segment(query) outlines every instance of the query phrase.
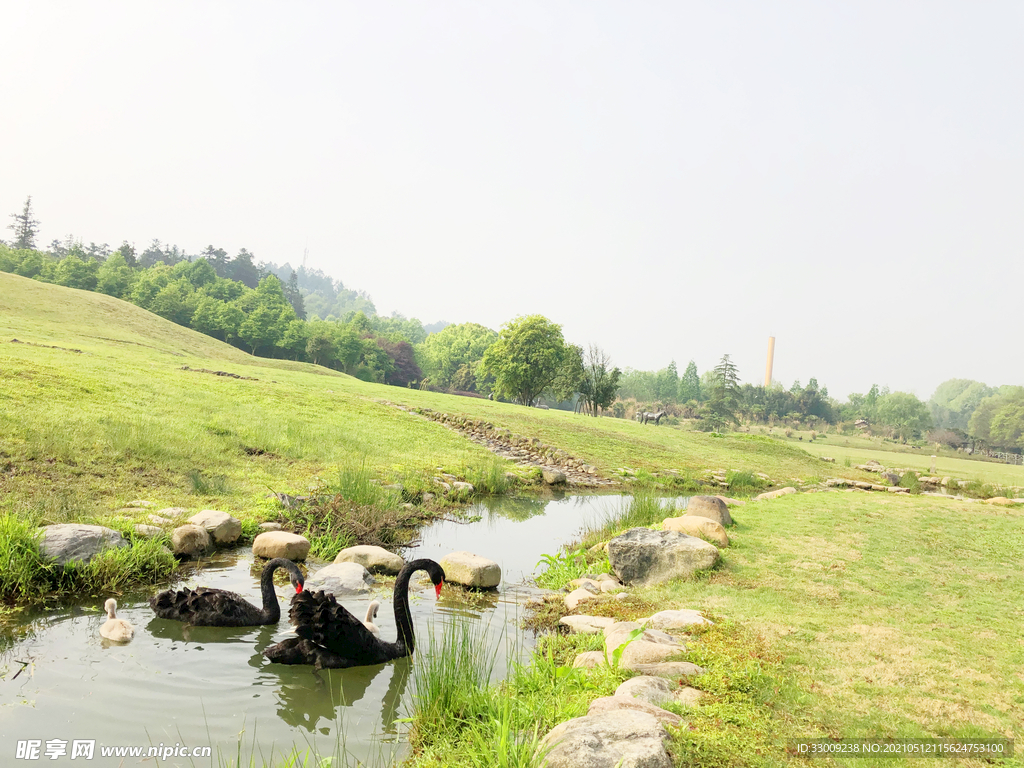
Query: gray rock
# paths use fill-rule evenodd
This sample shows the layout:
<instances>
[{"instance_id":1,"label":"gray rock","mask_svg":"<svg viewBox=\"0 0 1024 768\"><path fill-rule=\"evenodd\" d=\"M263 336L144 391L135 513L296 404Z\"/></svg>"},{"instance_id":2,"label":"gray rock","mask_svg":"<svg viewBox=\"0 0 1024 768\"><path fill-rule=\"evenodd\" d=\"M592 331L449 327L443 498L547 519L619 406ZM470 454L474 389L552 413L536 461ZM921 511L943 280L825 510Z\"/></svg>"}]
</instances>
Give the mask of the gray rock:
<instances>
[{"instance_id":1,"label":"gray rock","mask_svg":"<svg viewBox=\"0 0 1024 768\"><path fill-rule=\"evenodd\" d=\"M432 502L435 498L435 494L429 492L425 492L422 496L422 503L426 504Z\"/></svg>"},{"instance_id":2,"label":"gray rock","mask_svg":"<svg viewBox=\"0 0 1024 768\"><path fill-rule=\"evenodd\" d=\"M452 490L458 493L469 495L473 494L475 490L474 486L467 482L457 481L452 484Z\"/></svg>"},{"instance_id":3,"label":"gray rock","mask_svg":"<svg viewBox=\"0 0 1024 768\"><path fill-rule=\"evenodd\" d=\"M375 581L365 567L357 563L351 562L329 564L307 578L305 582L305 589L309 591L323 591L340 596L368 593Z\"/></svg>"},{"instance_id":4,"label":"gray rock","mask_svg":"<svg viewBox=\"0 0 1024 768\"><path fill-rule=\"evenodd\" d=\"M162 528L155 526L140 524L136 524L134 527L135 532L140 536L147 539L162 535L164 532Z\"/></svg>"},{"instance_id":5,"label":"gray rock","mask_svg":"<svg viewBox=\"0 0 1024 768\"><path fill-rule=\"evenodd\" d=\"M712 520L723 526L731 526L733 522L727 504L717 496L695 496L690 499L687 505L686 516L702 517Z\"/></svg>"},{"instance_id":6,"label":"gray rock","mask_svg":"<svg viewBox=\"0 0 1024 768\"><path fill-rule=\"evenodd\" d=\"M341 550L334 559L334 563L350 562L357 563L363 566L372 573L397 574L405 564L403 558L380 547L368 545L360 545Z\"/></svg>"},{"instance_id":7,"label":"gray rock","mask_svg":"<svg viewBox=\"0 0 1024 768\"><path fill-rule=\"evenodd\" d=\"M645 675L641 675L625 681L616 689L614 696L623 696L634 697L655 705L660 705L668 701L672 701L679 686L664 678Z\"/></svg>"},{"instance_id":8,"label":"gray rock","mask_svg":"<svg viewBox=\"0 0 1024 768\"><path fill-rule=\"evenodd\" d=\"M696 571L712 567L719 560L719 551L715 546L697 538L673 531L655 531L645 528L635 528L609 541L608 552L612 569L624 584L638 586L650 586L691 576Z\"/></svg>"},{"instance_id":9,"label":"gray rock","mask_svg":"<svg viewBox=\"0 0 1024 768\"><path fill-rule=\"evenodd\" d=\"M638 711L652 715L663 725L677 727L682 722L682 718L659 707L647 701L627 696L615 696L601 697L592 701L588 710L588 715L593 715L624 710Z\"/></svg>"},{"instance_id":10,"label":"gray rock","mask_svg":"<svg viewBox=\"0 0 1024 768\"><path fill-rule=\"evenodd\" d=\"M599 651L590 651L578 654L575 658L573 664L573 668L595 668L605 664L605 658L603 653Z\"/></svg>"},{"instance_id":11,"label":"gray rock","mask_svg":"<svg viewBox=\"0 0 1024 768\"><path fill-rule=\"evenodd\" d=\"M568 627L571 633L586 634L596 634L601 632L607 627L614 623L613 619L605 617L601 617L581 615L563 616L559 622L562 625Z\"/></svg>"},{"instance_id":12,"label":"gray rock","mask_svg":"<svg viewBox=\"0 0 1024 768\"><path fill-rule=\"evenodd\" d=\"M682 609L660 611L652 616L645 622L648 627L654 629L679 629L701 624L710 624L714 623L706 619L698 610Z\"/></svg>"},{"instance_id":13,"label":"gray rock","mask_svg":"<svg viewBox=\"0 0 1024 768\"><path fill-rule=\"evenodd\" d=\"M145 500L134 500L127 503L123 506L131 508L152 508L157 506L157 504L151 501Z\"/></svg>"},{"instance_id":14,"label":"gray rock","mask_svg":"<svg viewBox=\"0 0 1024 768\"><path fill-rule=\"evenodd\" d=\"M645 675L666 677L670 679L676 679L703 674L705 670L697 665L689 662L677 661L633 665L630 669Z\"/></svg>"},{"instance_id":15,"label":"gray rock","mask_svg":"<svg viewBox=\"0 0 1024 768\"><path fill-rule=\"evenodd\" d=\"M638 669L648 665L661 663L679 655L686 650L684 646L675 646L651 641L642 637L630 643L624 648L619 661L620 666L625 669Z\"/></svg>"},{"instance_id":16,"label":"gray rock","mask_svg":"<svg viewBox=\"0 0 1024 768\"><path fill-rule=\"evenodd\" d=\"M187 524L176 528L172 533L171 538L172 551L176 556L184 558L197 558L203 556L213 548L212 540L207 530L203 527L191 524Z\"/></svg>"},{"instance_id":17,"label":"gray rock","mask_svg":"<svg viewBox=\"0 0 1024 768\"><path fill-rule=\"evenodd\" d=\"M214 543L219 546L225 546L235 543L241 534L241 525L240 521L227 513L215 510L203 510L188 520L191 524L206 528Z\"/></svg>"},{"instance_id":18,"label":"gray rock","mask_svg":"<svg viewBox=\"0 0 1024 768\"><path fill-rule=\"evenodd\" d=\"M283 531L268 531L257 536L253 542L253 552L254 556L270 559L277 558L284 558L295 561L305 560L310 550L310 542L304 537L294 533Z\"/></svg>"},{"instance_id":19,"label":"gray rock","mask_svg":"<svg viewBox=\"0 0 1024 768\"><path fill-rule=\"evenodd\" d=\"M156 514L152 514L147 517L151 523L158 525L169 525L173 523L173 520Z\"/></svg>"},{"instance_id":20,"label":"gray rock","mask_svg":"<svg viewBox=\"0 0 1024 768\"><path fill-rule=\"evenodd\" d=\"M542 471L542 477L545 484L553 485L565 484L567 480L566 476L561 470L545 468Z\"/></svg>"},{"instance_id":21,"label":"gray rock","mask_svg":"<svg viewBox=\"0 0 1024 768\"><path fill-rule=\"evenodd\" d=\"M448 554L439 563L444 570L448 581L472 588L485 589L496 588L501 582L501 570L497 563L467 551L459 551Z\"/></svg>"},{"instance_id":22,"label":"gray rock","mask_svg":"<svg viewBox=\"0 0 1024 768\"><path fill-rule=\"evenodd\" d=\"M568 610L575 610L581 602L594 599L598 596L594 592L581 587L565 595L564 600L565 605Z\"/></svg>"},{"instance_id":23,"label":"gray rock","mask_svg":"<svg viewBox=\"0 0 1024 768\"><path fill-rule=\"evenodd\" d=\"M180 507L169 507L157 511L155 514L167 518L174 519L188 515L188 509Z\"/></svg>"},{"instance_id":24,"label":"gray rock","mask_svg":"<svg viewBox=\"0 0 1024 768\"><path fill-rule=\"evenodd\" d=\"M107 548L119 548L129 546L129 542L118 532L104 526L77 524L57 524L43 527L40 542L40 550L45 557L52 559L62 566L71 561L87 562Z\"/></svg>"},{"instance_id":25,"label":"gray rock","mask_svg":"<svg viewBox=\"0 0 1024 768\"><path fill-rule=\"evenodd\" d=\"M723 526L715 520L695 515L687 514L679 517L667 518L663 521L663 530L672 530L708 540L720 547L729 546L728 536Z\"/></svg>"},{"instance_id":26,"label":"gray rock","mask_svg":"<svg viewBox=\"0 0 1024 768\"><path fill-rule=\"evenodd\" d=\"M575 718L560 724L550 731L540 745L541 750L549 749L545 766L549 768L672 768L672 762L663 746L668 734L657 718L648 713L628 710L615 711Z\"/></svg>"},{"instance_id":27,"label":"gray rock","mask_svg":"<svg viewBox=\"0 0 1024 768\"><path fill-rule=\"evenodd\" d=\"M264 522L259 525L259 528L264 531L279 531L283 529L281 524L276 522L268 521L269 522Z\"/></svg>"}]
</instances>

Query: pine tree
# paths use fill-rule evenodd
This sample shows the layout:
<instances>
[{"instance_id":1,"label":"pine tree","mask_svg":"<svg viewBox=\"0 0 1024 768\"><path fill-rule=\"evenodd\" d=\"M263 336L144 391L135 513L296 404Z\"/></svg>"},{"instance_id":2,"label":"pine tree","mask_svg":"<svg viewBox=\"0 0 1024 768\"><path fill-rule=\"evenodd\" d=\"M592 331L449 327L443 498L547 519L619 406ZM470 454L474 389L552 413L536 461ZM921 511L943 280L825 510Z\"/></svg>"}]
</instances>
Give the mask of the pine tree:
<instances>
[{"instance_id":1,"label":"pine tree","mask_svg":"<svg viewBox=\"0 0 1024 768\"><path fill-rule=\"evenodd\" d=\"M16 223L7 226L15 232L15 238L11 245L15 249L35 249L35 238L38 233L39 225L38 220L34 219L31 207L31 196L28 195L21 214L10 214Z\"/></svg>"}]
</instances>

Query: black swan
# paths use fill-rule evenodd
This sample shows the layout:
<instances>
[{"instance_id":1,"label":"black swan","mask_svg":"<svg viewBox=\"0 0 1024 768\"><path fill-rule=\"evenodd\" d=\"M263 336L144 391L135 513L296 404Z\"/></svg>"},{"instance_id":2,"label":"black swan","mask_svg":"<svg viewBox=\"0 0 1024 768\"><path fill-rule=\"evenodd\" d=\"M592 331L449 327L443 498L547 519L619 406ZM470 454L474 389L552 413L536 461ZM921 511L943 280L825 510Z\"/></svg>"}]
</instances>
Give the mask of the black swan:
<instances>
[{"instance_id":1,"label":"black swan","mask_svg":"<svg viewBox=\"0 0 1024 768\"><path fill-rule=\"evenodd\" d=\"M285 568L289 573L291 582L298 594L302 592L304 579L299 569L292 561L282 558L276 558L269 561L263 570L261 580L263 609L257 607L237 593L205 587L195 589L167 590L149 599L151 607L159 618L181 621L191 625L232 627L251 626L278 623L281 614L280 607L273 583L273 573L278 568Z\"/></svg>"},{"instance_id":2,"label":"black swan","mask_svg":"<svg viewBox=\"0 0 1024 768\"><path fill-rule=\"evenodd\" d=\"M394 592L394 613L398 629L398 640L392 643L375 636L363 623L337 602L334 595L320 591L314 593L304 592L293 596L289 616L298 637L289 638L266 649L263 654L271 661L286 664L311 664L317 669L373 665L408 656L414 652L414 633L409 611L408 589L411 575L418 570L424 570L429 574L439 598L445 574L441 566L431 559L419 559L406 564L397 575Z\"/></svg>"},{"instance_id":3,"label":"black swan","mask_svg":"<svg viewBox=\"0 0 1024 768\"><path fill-rule=\"evenodd\" d=\"M117 618L115 614L117 607L117 602L112 598L106 601L104 607L108 620L100 627L100 633L102 637L114 642L124 643L129 641L133 638L134 632L133 626L126 620Z\"/></svg>"}]
</instances>

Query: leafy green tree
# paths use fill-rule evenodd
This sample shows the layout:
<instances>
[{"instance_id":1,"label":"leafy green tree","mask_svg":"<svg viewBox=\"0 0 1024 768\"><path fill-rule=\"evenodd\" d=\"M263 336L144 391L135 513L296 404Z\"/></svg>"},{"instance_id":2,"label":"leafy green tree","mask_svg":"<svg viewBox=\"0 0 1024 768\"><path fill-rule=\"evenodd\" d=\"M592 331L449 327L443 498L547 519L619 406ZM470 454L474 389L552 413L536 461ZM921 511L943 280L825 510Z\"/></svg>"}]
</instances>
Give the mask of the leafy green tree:
<instances>
[{"instance_id":1,"label":"leafy green tree","mask_svg":"<svg viewBox=\"0 0 1024 768\"><path fill-rule=\"evenodd\" d=\"M44 267L50 262L43 254L37 251L20 251L24 255L17 267L13 270L14 274L25 277L32 278L36 278L42 274Z\"/></svg>"},{"instance_id":2,"label":"leafy green tree","mask_svg":"<svg viewBox=\"0 0 1024 768\"><path fill-rule=\"evenodd\" d=\"M59 285L90 291L95 290L97 283L98 264L94 260L84 261L74 252L56 263L51 281Z\"/></svg>"},{"instance_id":3,"label":"leafy green tree","mask_svg":"<svg viewBox=\"0 0 1024 768\"><path fill-rule=\"evenodd\" d=\"M968 430L971 417L982 400L995 394L995 390L981 382L965 379L951 379L939 384L929 401L928 405L937 428L946 428L954 430Z\"/></svg>"},{"instance_id":4,"label":"leafy green tree","mask_svg":"<svg viewBox=\"0 0 1024 768\"><path fill-rule=\"evenodd\" d=\"M209 245L201 252L201 256L209 262L219 277L226 278L230 277L227 254L227 252L223 249Z\"/></svg>"},{"instance_id":5,"label":"leafy green tree","mask_svg":"<svg viewBox=\"0 0 1024 768\"><path fill-rule=\"evenodd\" d=\"M466 323L455 325L449 325L439 332L428 335L419 348L418 360L424 374L437 386L444 389L450 388L465 391L478 391L479 368L485 352L498 339L498 334L492 330L476 323Z\"/></svg>"},{"instance_id":6,"label":"leafy green tree","mask_svg":"<svg viewBox=\"0 0 1024 768\"><path fill-rule=\"evenodd\" d=\"M238 337L250 350L254 356L257 349L264 349L273 347L283 338L285 328L281 322L281 309L273 306L262 304L248 313L238 328Z\"/></svg>"},{"instance_id":7,"label":"leafy green tree","mask_svg":"<svg viewBox=\"0 0 1024 768\"><path fill-rule=\"evenodd\" d=\"M584 369L582 348L576 345L566 343L561 367L550 387L550 392L555 401L560 403L572 400L577 393L581 391L585 375Z\"/></svg>"},{"instance_id":8,"label":"leafy green tree","mask_svg":"<svg viewBox=\"0 0 1024 768\"><path fill-rule=\"evenodd\" d=\"M105 294L119 298L123 298L129 294L136 276L134 272L126 263L123 255L119 251L114 253L98 268L96 290Z\"/></svg>"},{"instance_id":9,"label":"leafy green tree","mask_svg":"<svg viewBox=\"0 0 1024 768\"><path fill-rule=\"evenodd\" d=\"M911 393L894 392L878 396L875 411L875 423L889 428L893 436L898 438L903 442L918 437L933 426L931 416L926 405Z\"/></svg>"},{"instance_id":10,"label":"leafy green tree","mask_svg":"<svg viewBox=\"0 0 1024 768\"><path fill-rule=\"evenodd\" d=\"M655 392L656 376L653 372L636 370L628 368L621 373L619 385L619 396L625 399L632 398L639 402L651 402L655 400L656 396Z\"/></svg>"},{"instance_id":11,"label":"leafy green tree","mask_svg":"<svg viewBox=\"0 0 1024 768\"><path fill-rule=\"evenodd\" d=\"M673 359L666 368L658 371L655 377L654 393L657 400L664 403L676 402L679 391L679 378L676 364Z\"/></svg>"},{"instance_id":12,"label":"leafy green tree","mask_svg":"<svg viewBox=\"0 0 1024 768\"><path fill-rule=\"evenodd\" d=\"M335 342L335 333L331 325L322 321L308 323L308 332L306 354L313 364L329 367L336 361L337 351L337 346Z\"/></svg>"},{"instance_id":13,"label":"leafy green tree","mask_svg":"<svg viewBox=\"0 0 1024 768\"><path fill-rule=\"evenodd\" d=\"M180 325L189 326L197 303L191 286L185 279L178 279L169 283L158 292L149 303L147 309L156 314Z\"/></svg>"},{"instance_id":14,"label":"leafy green tree","mask_svg":"<svg viewBox=\"0 0 1024 768\"><path fill-rule=\"evenodd\" d=\"M499 337L486 351L483 358L483 369L495 377L494 391L497 395L512 399L528 406L533 406L543 392L551 386L561 367L565 354L565 345L560 325L554 324L542 315L533 315L517 318L505 324L499 333Z\"/></svg>"},{"instance_id":15,"label":"leafy green tree","mask_svg":"<svg viewBox=\"0 0 1024 768\"><path fill-rule=\"evenodd\" d=\"M583 361L583 378L579 389L584 412L596 417L602 409L609 408L616 399L621 371L612 365L610 357L602 350L594 345L590 345Z\"/></svg>"},{"instance_id":16,"label":"leafy green tree","mask_svg":"<svg viewBox=\"0 0 1024 768\"><path fill-rule=\"evenodd\" d=\"M223 302L203 294L197 294L194 311L190 320L190 327L194 330L222 341L226 341L227 337L222 321L222 314Z\"/></svg>"},{"instance_id":17,"label":"leafy green tree","mask_svg":"<svg viewBox=\"0 0 1024 768\"><path fill-rule=\"evenodd\" d=\"M692 401L700 401L701 397L701 392L700 379L695 362L691 359L679 383L678 402L685 403Z\"/></svg>"},{"instance_id":18,"label":"leafy green tree","mask_svg":"<svg viewBox=\"0 0 1024 768\"><path fill-rule=\"evenodd\" d=\"M969 432L971 436L987 445L1013 449L1024 448L1024 439L1021 434L1024 429L1024 387L1007 386L1000 388L997 393L982 400L972 415Z\"/></svg>"},{"instance_id":19,"label":"leafy green tree","mask_svg":"<svg viewBox=\"0 0 1024 768\"><path fill-rule=\"evenodd\" d=\"M15 249L34 249L39 227L39 221L34 218L31 202L31 195L29 195L20 214L11 214L10 217L14 219L14 223L7 226L14 232L14 238L10 245Z\"/></svg>"}]
</instances>

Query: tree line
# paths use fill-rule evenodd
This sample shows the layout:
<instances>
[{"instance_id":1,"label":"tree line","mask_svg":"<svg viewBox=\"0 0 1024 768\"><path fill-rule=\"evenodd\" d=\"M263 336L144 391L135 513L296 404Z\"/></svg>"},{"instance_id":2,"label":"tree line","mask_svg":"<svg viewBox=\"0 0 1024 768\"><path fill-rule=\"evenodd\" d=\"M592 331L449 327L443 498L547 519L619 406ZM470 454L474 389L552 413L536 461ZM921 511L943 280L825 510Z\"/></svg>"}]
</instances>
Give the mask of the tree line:
<instances>
[{"instance_id":1,"label":"tree line","mask_svg":"<svg viewBox=\"0 0 1024 768\"><path fill-rule=\"evenodd\" d=\"M595 416L606 410L621 418L637 412L665 410L673 416L695 419L698 428L717 431L743 423L816 428L828 425L859 426L903 442L925 438L966 450L1001 448L1017 452L1024 448L1024 387L991 388L980 382L956 378L940 385L927 405L911 394L873 385L867 394L854 393L842 404L812 377L805 387L797 381L787 389L776 381L767 387L743 382L729 355L701 375L692 359L680 376L675 361L659 371L620 370L599 346L582 347L565 341L560 326L540 315L515 318L496 331L475 323L427 326L414 318L378 316L370 297L316 270L258 261L244 247L233 258L212 244L194 256L155 240L140 255L125 241L118 249L74 240L53 241L48 251L34 248L38 227L28 198L21 213L11 215L15 237L9 245L0 242L0 270L72 288L95 291L127 300L160 316L260 356L288 358L333 368L369 381L568 408Z\"/></svg>"}]
</instances>

